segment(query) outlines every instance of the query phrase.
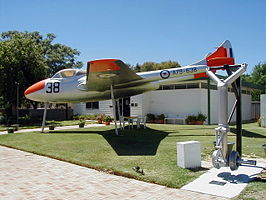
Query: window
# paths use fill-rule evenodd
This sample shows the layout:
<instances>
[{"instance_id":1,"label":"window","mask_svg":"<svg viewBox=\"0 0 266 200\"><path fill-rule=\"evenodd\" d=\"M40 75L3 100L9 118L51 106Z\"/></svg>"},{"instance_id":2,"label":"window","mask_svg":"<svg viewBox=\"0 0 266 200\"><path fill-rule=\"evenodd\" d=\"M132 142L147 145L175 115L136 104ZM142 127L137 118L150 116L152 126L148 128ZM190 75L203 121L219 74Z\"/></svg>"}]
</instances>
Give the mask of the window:
<instances>
[{"instance_id":1,"label":"window","mask_svg":"<svg viewBox=\"0 0 266 200\"><path fill-rule=\"evenodd\" d=\"M76 76L85 75L86 75L86 72L81 70L77 72Z\"/></svg>"},{"instance_id":2,"label":"window","mask_svg":"<svg viewBox=\"0 0 266 200\"><path fill-rule=\"evenodd\" d=\"M180 85L175 85L175 89L186 89L186 85L184 84L178 84Z\"/></svg>"},{"instance_id":3,"label":"window","mask_svg":"<svg viewBox=\"0 0 266 200\"><path fill-rule=\"evenodd\" d=\"M207 83L203 83L202 81L201 85L201 89L202 88L208 89L208 84Z\"/></svg>"},{"instance_id":4,"label":"window","mask_svg":"<svg viewBox=\"0 0 266 200\"><path fill-rule=\"evenodd\" d=\"M189 83L188 85L187 83L187 88L199 88L199 83Z\"/></svg>"},{"instance_id":5,"label":"window","mask_svg":"<svg viewBox=\"0 0 266 200\"><path fill-rule=\"evenodd\" d=\"M56 73L52 78L61 78L61 77L60 73Z\"/></svg>"},{"instance_id":6,"label":"window","mask_svg":"<svg viewBox=\"0 0 266 200\"><path fill-rule=\"evenodd\" d=\"M62 72L61 70L61 75L63 78L72 77L75 75L76 71L77 70L63 70Z\"/></svg>"},{"instance_id":7,"label":"window","mask_svg":"<svg viewBox=\"0 0 266 200\"><path fill-rule=\"evenodd\" d=\"M173 90L174 89L174 85L164 85L163 88L163 90Z\"/></svg>"},{"instance_id":8,"label":"window","mask_svg":"<svg viewBox=\"0 0 266 200\"><path fill-rule=\"evenodd\" d=\"M217 86L215 85L210 85L210 89L215 90L217 90Z\"/></svg>"},{"instance_id":9,"label":"window","mask_svg":"<svg viewBox=\"0 0 266 200\"><path fill-rule=\"evenodd\" d=\"M99 102L98 101L96 102L87 102L86 105L86 109L99 109Z\"/></svg>"},{"instance_id":10,"label":"window","mask_svg":"<svg viewBox=\"0 0 266 200\"><path fill-rule=\"evenodd\" d=\"M86 72L82 70L74 69L64 69L62 70L61 70L55 74L52 78L67 78L76 76L85 75L86 75Z\"/></svg>"}]
</instances>

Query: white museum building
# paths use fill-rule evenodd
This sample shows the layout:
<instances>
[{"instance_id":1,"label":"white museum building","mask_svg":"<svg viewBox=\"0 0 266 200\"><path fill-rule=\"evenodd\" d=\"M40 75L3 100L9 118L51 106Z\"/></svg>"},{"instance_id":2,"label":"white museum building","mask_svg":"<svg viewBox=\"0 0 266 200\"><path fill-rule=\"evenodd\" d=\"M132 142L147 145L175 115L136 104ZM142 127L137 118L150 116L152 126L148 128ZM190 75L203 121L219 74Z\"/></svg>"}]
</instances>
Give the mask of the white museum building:
<instances>
[{"instance_id":1,"label":"white museum building","mask_svg":"<svg viewBox=\"0 0 266 200\"><path fill-rule=\"evenodd\" d=\"M218 101L217 94L217 88L214 82L213 82L207 78L200 78L189 81L181 82L175 84L167 85L163 85L157 90L126 98L120 99L120 109L124 116L144 116L149 113L157 115L162 114L170 118L185 118L189 115L197 115L199 112L205 115L209 118L204 123L216 124L218 121L218 109L217 105ZM107 100L105 101L73 104L73 114L78 115L96 114L100 113L113 116L112 111L111 100ZM251 91L264 89L259 86L244 82L242 82L242 120L246 121L254 119L254 114L252 108ZM231 87L228 88L228 113L230 114L235 101L235 96ZM235 122L235 113L231 121Z\"/></svg>"}]
</instances>

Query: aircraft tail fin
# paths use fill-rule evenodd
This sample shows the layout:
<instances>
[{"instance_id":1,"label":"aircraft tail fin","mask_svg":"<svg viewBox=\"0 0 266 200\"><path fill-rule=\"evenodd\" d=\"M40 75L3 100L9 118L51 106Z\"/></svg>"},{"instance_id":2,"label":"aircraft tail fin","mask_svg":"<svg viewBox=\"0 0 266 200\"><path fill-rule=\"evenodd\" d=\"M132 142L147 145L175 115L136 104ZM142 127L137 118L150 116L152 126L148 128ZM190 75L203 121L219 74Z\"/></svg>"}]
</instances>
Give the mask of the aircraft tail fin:
<instances>
[{"instance_id":1,"label":"aircraft tail fin","mask_svg":"<svg viewBox=\"0 0 266 200\"><path fill-rule=\"evenodd\" d=\"M217 48L215 52L209 54L203 59L199 61L192 64L190 65L206 65L210 67L227 65L231 65L235 64L235 62L234 58L231 44L229 40L226 40Z\"/></svg>"}]
</instances>

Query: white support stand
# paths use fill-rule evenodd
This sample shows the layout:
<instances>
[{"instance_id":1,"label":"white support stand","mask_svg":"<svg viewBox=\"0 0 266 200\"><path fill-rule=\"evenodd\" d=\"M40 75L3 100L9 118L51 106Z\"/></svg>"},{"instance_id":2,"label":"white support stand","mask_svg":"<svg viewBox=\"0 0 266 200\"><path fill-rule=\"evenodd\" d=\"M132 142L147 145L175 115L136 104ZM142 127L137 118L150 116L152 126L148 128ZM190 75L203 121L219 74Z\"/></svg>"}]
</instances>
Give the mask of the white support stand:
<instances>
[{"instance_id":1,"label":"white support stand","mask_svg":"<svg viewBox=\"0 0 266 200\"><path fill-rule=\"evenodd\" d=\"M217 84L218 94L218 128L215 129L216 137L216 150L213 152L212 157L213 166L218 169L221 167L228 166L229 164L229 154L232 152L228 152L228 146L227 133L230 131L228 123L228 86L230 85L246 71L247 65L248 64L242 64L237 71L236 71L230 75L227 79L223 80L224 79L220 79L211 71L207 71L208 74L211 79ZM237 160L236 160L234 164L237 165ZM237 155L235 155L236 159L237 159Z\"/></svg>"},{"instance_id":2,"label":"white support stand","mask_svg":"<svg viewBox=\"0 0 266 200\"><path fill-rule=\"evenodd\" d=\"M119 102L119 99L116 100L116 101L118 108L119 121L119 125L120 131L122 129L121 118L121 114Z\"/></svg>"},{"instance_id":3,"label":"white support stand","mask_svg":"<svg viewBox=\"0 0 266 200\"><path fill-rule=\"evenodd\" d=\"M115 134L118 135L117 123L116 114L116 101L114 97L113 85L110 86L111 94L112 103L113 113L115 125Z\"/></svg>"},{"instance_id":4,"label":"white support stand","mask_svg":"<svg viewBox=\"0 0 266 200\"><path fill-rule=\"evenodd\" d=\"M42 124L42 128L41 132L44 133L44 129L45 125L47 112L48 102L45 102L45 107L44 111Z\"/></svg>"}]
</instances>

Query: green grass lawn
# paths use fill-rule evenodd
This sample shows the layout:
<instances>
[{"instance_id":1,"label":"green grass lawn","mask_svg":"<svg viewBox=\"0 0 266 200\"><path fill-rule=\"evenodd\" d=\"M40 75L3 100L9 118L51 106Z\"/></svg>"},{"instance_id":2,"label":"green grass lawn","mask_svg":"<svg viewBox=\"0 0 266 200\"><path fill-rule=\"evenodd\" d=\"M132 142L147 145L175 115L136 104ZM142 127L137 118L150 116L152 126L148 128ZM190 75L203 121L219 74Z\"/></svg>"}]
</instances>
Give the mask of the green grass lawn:
<instances>
[{"instance_id":1,"label":"green grass lawn","mask_svg":"<svg viewBox=\"0 0 266 200\"><path fill-rule=\"evenodd\" d=\"M6 135L0 135L0 144L31 152L86 166L116 174L126 176L175 188L179 188L196 178L204 172L202 169L197 171L179 168L176 164L176 142L196 140L201 142L202 158L209 160L213 150L214 132L215 126L179 125L169 125L149 124L146 130L141 129L125 130L121 132L123 136L114 136L114 126L57 131L48 134L34 133L18 133ZM261 147L261 145L266 143L266 129L258 127L256 123L243 124L243 155L251 157L265 157L265 153ZM144 171L144 175L139 174L131 169L135 166L140 166ZM229 141L235 141L235 133L229 133ZM252 187L252 191L260 187ZM265 183L259 183L265 188Z\"/></svg>"}]
</instances>

